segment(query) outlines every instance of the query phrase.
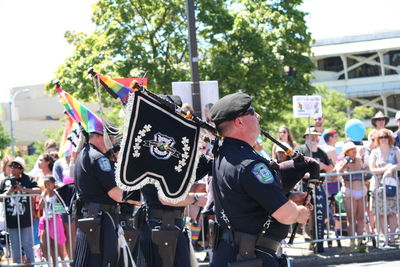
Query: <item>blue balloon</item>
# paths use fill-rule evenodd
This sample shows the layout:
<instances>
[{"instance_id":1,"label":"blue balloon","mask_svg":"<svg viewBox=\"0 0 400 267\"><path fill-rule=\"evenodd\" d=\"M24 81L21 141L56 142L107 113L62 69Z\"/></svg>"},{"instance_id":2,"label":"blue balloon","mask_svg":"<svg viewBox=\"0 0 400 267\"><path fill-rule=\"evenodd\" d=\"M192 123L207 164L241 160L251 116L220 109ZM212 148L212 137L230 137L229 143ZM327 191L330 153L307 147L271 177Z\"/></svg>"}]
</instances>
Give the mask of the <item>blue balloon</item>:
<instances>
[{"instance_id":1,"label":"blue balloon","mask_svg":"<svg viewBox=\"0 0 400 267\"><path fill-rule=\"evenodd\" d=\"M351 119L345 123L345 132L348 137L353 141L361 141L365 135L366 130L365 127L361 121L357 119Z\"/></svg>"}]
</instances>

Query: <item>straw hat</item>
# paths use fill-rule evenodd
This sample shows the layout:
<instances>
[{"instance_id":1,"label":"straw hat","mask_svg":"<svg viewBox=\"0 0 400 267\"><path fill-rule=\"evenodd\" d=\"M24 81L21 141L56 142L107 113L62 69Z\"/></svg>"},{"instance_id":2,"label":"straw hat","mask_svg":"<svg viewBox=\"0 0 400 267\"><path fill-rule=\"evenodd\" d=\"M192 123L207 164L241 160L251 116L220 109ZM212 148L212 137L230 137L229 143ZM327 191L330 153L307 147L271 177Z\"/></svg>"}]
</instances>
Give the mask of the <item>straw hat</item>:
<instances>
[{"instance_id":1,"label":"straw hat","mask_svg":"<svg viewBox=\"0 0 400 267\"><path fill-rule=\"evenodd\" d=\"M346 152L352 149L356 148L356 145L351 141L349 141L345 143L344 144L342 148L342 154L343 156L347 153Z\"/></svg>"}]
</instances>

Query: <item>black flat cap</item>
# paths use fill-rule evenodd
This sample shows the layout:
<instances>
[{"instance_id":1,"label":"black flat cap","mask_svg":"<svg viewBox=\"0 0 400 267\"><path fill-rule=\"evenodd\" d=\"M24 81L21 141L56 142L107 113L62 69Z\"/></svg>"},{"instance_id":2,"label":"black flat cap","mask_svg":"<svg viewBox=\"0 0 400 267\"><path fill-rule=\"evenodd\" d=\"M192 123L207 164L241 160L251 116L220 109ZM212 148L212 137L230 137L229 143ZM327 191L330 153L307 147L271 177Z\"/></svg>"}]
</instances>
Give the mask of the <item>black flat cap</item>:
<instances>
[{"instance_id":1,"label":"black flat cap","mask_svg":"<svg viewBox=\"0 0 400 267\"><path fill-rule=\"evenodd\" d=\"M252 100L250 96L244 93L236 93L230 94L225 96L216 102L210 110L211 120L217 124L221 123L225 121L229 121L234 119L245 112L250 108Z\"/></svg>"}]
</instances>

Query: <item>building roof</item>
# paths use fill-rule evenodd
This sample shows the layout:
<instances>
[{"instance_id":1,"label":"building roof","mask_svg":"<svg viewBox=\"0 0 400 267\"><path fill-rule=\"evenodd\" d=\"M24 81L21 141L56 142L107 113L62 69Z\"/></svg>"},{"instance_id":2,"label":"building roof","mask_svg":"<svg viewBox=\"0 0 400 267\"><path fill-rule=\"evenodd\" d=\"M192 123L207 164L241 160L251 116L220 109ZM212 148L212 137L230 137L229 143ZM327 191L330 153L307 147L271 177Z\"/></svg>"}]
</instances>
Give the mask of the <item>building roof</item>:
<instances>
[{"instance_id":1,"label":"building roof","mask_svg":"<svg viewBox=\"0 0 400 267\"><path fill-rule=\"evenodd\" d=\"M387 50L400 49L400 31L391 31L393 32L388 32L364 35L348 36L341 37L337 38L318 40L312 47L313 56L319 58L317 57L337 56L345 54L351 54L358 53L356 54L371 52L382 51Z\"/></svg>"}]
</instances>

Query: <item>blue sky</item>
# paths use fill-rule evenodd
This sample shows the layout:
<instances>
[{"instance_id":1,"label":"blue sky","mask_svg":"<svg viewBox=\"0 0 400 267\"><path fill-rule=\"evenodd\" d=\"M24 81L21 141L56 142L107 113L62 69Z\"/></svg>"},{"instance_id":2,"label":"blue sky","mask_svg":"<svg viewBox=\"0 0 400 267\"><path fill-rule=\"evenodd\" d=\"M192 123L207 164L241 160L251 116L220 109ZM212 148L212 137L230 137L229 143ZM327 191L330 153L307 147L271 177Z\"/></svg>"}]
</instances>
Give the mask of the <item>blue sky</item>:
<instances>
[{"instance_id":1,"label":"blue sky","mask_svg":"<svg viewBox=\"0 0 400 267\"><path fill-rule=\"evenodd\" d=\"M6 102L9 98L9 90L13 87L44 83L54 78L54 70L63 63L64 59L72 54L72 49L63 38L65 30L72 30L82 32L89 32L94 29L90 21L91 5L96 0L0 0L0 9L2 13L0 17L0 35L3 39L0 43L0 75L1 79L0 90L0 102ZM389 30L400 30L398 22L398 13L400 9L400 0L306 0L301 9L309 13L307 17L307 24L315 39L358 34L363 34Z\"/></svg>"}]
</instances>

